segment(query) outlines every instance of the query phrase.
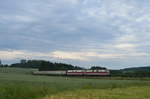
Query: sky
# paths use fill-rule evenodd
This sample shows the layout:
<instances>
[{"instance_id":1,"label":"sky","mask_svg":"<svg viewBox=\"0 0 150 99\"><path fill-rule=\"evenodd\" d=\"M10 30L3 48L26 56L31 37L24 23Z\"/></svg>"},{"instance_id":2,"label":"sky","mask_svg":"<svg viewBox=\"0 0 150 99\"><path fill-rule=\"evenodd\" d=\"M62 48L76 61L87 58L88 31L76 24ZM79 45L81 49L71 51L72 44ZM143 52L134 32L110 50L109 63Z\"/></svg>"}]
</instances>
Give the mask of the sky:
<instances>
[{"instance_id":1,"label":"sky","mask_svg":"<svg viewBox=\"0 0 150 99\"><path fill-rule=\"evenodd\" d=\"M103 66L109 68L118 69L130 67L145 66L150 65L150 4L150 0L1 0L0 7L0 58L3 63L11 63L19 61L21 59L37 59L48 60L54 62L62 62L80 66L84 67L97 66Z\"/></svg>"}]
</instances>

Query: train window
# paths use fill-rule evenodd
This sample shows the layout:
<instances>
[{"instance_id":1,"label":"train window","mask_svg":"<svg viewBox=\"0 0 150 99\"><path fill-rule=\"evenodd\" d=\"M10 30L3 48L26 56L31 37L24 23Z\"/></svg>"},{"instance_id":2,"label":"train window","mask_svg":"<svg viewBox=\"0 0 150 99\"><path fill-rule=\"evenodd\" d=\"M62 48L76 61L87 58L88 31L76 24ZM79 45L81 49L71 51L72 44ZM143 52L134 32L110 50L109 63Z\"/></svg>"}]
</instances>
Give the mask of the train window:
<instances>
[{"instance_id":1,"label":"train window","mask_svg":"<svg viewBox=\"0 0 150 99\"><path fill-rule=\"evenodd\" d=\"M98 70L98 72L103 72L100 70Z\"/></svg>"},{"instance_id":2,"label":"train window","mask_svg":"<svg viewBox=\"0 0 150 99\"><path fill-rule=\"evenodd\" d=\"M100 71L105 72L107 70L102 70Z\"/></svg>"},{"instance_id":3,"label":"train window","mask_svg":"<svg viewBox=\"0 0 150 99\"><path fill-rule=\"evenodd\" d=\"M76 72L81 72L78 70L76 70Z\"/></svg>"},{"instance_id":4,"label":"train window","mask_svg":"<svg viewBox=\"0 0 150 99\"><path fill-rule=\"evenodd\" d=\"M93 70L93 72L97 72L97 70Z\"/></svg>"},{"instance_id":5,"label":"train window","mask_svg":"<svg viewBox=\"0 0 150 99\"><path fill-rule=\"evenodd\" d=\"M68 70L68 72L74 72L72 70Z\"/></svg>"},{"instance_id":6,"label":"train window","mask_svg":"<svg viewBox=\"0 0 150 99\"><path fill-rule=\"evenodd\" d=\"M84 70L77 70L77 72L82 72Z\"/></svg>"},{"instance_id":7,"label":"train window","mask_svg":"<svg viewBox=\"0 0 150 99\"><path fill-rule=\"evenodd\" d=\"M76 70L73 70L73 72L76 72Z\"/></svg>"},{"instance_id":8,"label":"train window","mask_svg":"<svg viewBox=\"0 0 150 99\"><path fill-rule=\"evenodd\" d=\"M92 72L92 70L86 70L86 72Z\"/></svg>"}]
</instances>

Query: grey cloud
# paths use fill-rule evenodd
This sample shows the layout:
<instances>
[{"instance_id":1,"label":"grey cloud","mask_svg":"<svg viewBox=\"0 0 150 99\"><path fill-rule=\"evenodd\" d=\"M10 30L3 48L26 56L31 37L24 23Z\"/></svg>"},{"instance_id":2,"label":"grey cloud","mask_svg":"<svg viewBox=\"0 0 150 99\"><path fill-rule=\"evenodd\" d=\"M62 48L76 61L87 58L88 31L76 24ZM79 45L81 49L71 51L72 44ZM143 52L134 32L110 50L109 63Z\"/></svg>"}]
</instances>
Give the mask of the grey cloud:
<instances>
[{"instance_id":1,"label":"grey cloud","mask_svg":"<svg viewBox=\"0 0 150 99\"><path fill-rule=\"evenodd\" d=\"M14 1L7 0L3 0L0 4L0 50L10 49L15 50L26 50L34 52L46 52L61 51L76 52L89 51L109 53L118 53L125 54L129 51L121 50L114 47L122 44L123 45L139 45L133 50L140 53L142 52L149 53L149 49L147 42L149 42L149 30L150 26L149 25L150 11L148 6L149 2L148 0L141 1L139 0L122 0L118 1L114 0L68 0L43 0L45 1L37 0L12 0ZM88 64L92 64L101 62L104 64L113 66L122 63L127 64L122 61L118 62L109 61L98 59ZM120 39L126 39L127 35L135 36L136 40L126 41ZM78 63L82 64L82 65L87 63L76 61L71 61L73 64ZM127 58L128 63L135 64L130 61L129 62ZM145 42L147 45L144 45ZM144 57L141 59L144 60ZM69 62L69 60L65 60Z\"/></svg>"}]
</instances>

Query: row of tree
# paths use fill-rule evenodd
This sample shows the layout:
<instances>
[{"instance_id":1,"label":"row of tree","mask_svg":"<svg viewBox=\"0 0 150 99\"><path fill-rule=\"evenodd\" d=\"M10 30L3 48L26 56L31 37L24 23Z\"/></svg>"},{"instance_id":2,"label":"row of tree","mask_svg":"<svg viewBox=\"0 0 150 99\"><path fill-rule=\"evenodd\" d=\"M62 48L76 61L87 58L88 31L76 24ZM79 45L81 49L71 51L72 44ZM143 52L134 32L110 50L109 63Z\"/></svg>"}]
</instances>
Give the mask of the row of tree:
<instances>
[{"instance_id":1,"label":"row of tree","mask_svg":"<svg viewBox=\"0 0 150 99\"><path fill-rule=\"evenodd\" d=\"M43 60L21 60L20 63L17 63L9 65L3 65L0 60L0 67L12 67L27 68L37 68L41 71L57 70L74 70L85 69L85 68L77 66L75 66L70 64L60 63L56 63L55 61L55 63ZM110 72L111 76L116 77L116 76L119 77L117 76L122 77L150 77L150 66L146 66L148 67L131 68L128 68L120 70L110 70ZM88 69L107 69L107 68L99 66L92 66L92 67Z\"/></svg>"},{"instance_id":2,"label":"row of tree","mask_svg":"<svg viewBox=\"0 0 150 99\"><path fill-rule=\"evenodd\" d=\"M150 77L150 70L136 70L136 69L132 71L122 70L110 70L110 73L112 77Z\"/></svg>"},{"instance_id":3,"label":"row of tree","mask_svg":"<svg viewBox=\"0 0 150 99\"><path fill-rule=\"evenodd\" d=\"M0 67L8 67L8 65L6 64L2 64L2 61L0 59Z\"/></svg>"},{"instance_id":4,"label":"row of tree","mask_svg":"<svg viewBox=\"0 0 150 99\"><path fill-rule=\"evenodd\" d=\"M9 65L1 65L1 67L12 67L27 68L37 68L41 71L57 70L78 70L85 69L85 68L77 66L71 65L72 64L58 63L55 62L55 63L49 61L41 60L21 60L20 63L17 63ZM93 66L89 69L107 69L105 67L95 66Z\"/></svg>"}]
</instances>

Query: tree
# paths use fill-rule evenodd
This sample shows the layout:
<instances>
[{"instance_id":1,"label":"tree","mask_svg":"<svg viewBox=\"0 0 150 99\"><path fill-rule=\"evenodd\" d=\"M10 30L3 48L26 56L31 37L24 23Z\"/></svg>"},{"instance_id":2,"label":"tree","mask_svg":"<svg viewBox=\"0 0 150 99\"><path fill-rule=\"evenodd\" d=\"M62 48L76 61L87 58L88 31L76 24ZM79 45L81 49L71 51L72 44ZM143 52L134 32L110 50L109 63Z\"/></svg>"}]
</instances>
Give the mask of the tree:
<instances>
[{"instance_id":1,"label":"tree","mask_svg":"<svg viewBox=\"0 0 150 99\"><path fill-rule=\"evenodd\" d=\"M25 68L37 68L41 71L57 70L76 70L83 69L83 68L76 66L70 65L72 64L58 63L53 63L48 61L42 60L20 60L20 63L11 64L10 67L14 67Z\"/></svg>"},{"instance_id":2,"label":"tree","mask_svg":"<svg viewBox=\"0 0 150 99\"><path fill-rule=\"evenodd\" d=\"M104 67L96 66L92 66L90 69L94 70L97 69L107 69Z\"/></svg>"},{"instance_id":3,"label":"tree","mask_svg":"<svg viewBox=\"0 0 150 99\"><path fill-rule=\"evenodd\" d=\"M20 60L21 65L22 64L25 64L27 61L24 59Z\"/></svg>"},{"instance_id":4,"label":"tree","mask_svg":"<svg viewBox=\"0 0 150 99\"><path fill-rule=\"evenodd\" d=\"M2 65L1 59L0 61L0 65Z\"/></svg>"},{"instance_id":5,"label":"tree","mask_svg":"<svg viewBox=\"0 0 150 99\"><path fill-rule=\"evenodd\" d=\"M0 61L0 67L3 67L1 60Z\"/></svg>"}]
</instances>

